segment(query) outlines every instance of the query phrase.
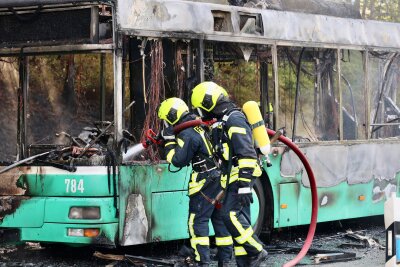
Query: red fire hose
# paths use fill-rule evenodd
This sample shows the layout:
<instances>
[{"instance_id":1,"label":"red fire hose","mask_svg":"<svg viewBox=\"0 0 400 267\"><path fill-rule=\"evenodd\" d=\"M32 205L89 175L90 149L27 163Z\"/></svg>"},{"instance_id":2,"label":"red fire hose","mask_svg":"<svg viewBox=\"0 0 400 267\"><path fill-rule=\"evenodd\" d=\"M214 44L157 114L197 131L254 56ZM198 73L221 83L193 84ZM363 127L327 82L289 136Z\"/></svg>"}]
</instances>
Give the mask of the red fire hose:
<instances>
[{"instance_id":1,"label":"red fire hose","mask_svg":"<svg viewBox=\"0 0 400 267\"><path fill-rule=\"evenodd\" d=\"M314 175L310 165L308 161L305 156L299 149L290 139L282 135L277 139L286 145L295 152L303 164L306 170L309 179L311 191L312 199L312 208L311 219L308 232L307 237L304 244L302 248L296 257L292 260L284 264L283 267L291 267L296 265L307 253L310 247L315 233L317 220L318 206L318 199L316 183ZM174 127L174 132L176 134L185 129L190 127L194 127L200 125L211 125L216 121L204 121L204 122L200 119L182 123ZM273 136L277 133L274 130L267 129L269 136Z\"/></svg>"},{"instance_id":2,"label":"red fire hose","mask_svg":"<svg viewBox=\"0 0 400 267\"><path fill-rule=\"evenodd\" d=\"M306 240L302 248L296 257L292 260L284 264L283 267L291 267L296 265L307 253L310 247L315 233L317 220L318 206L318 199L316 183L314 175L310 165L305 156L299 149L290 139L286 137L281 135L278 140L286 145L295 152L303 164L306 170L309 179L311 191L312 199L312 207L311 220ZM275 131L267 129L268 134L271 136L275 136Z\"/></svg>"},{"instance_id":3,"label":"red fire hose","mask_svg":"<svg viewBox=\"0 0 400 267\"><path fill-rule=\"evenodd\" d=\"M292 149L299 158L303 164L306 170L309 179L311 191L312 199L312 208L311 219L308 232L307 237L304 244L302 248L296 257L292 260L284 264L283 267L291 267L296 265L307 253L312 243L314 236L316 228L318 208L318 199L316 183L314 175L310 165L308 161L305 156L299 149L290 139L282 135L277 139ZM177 133L186 128L201 125L210 125L216 121L212 121L204 122L201 119L190 121L178 125L174 127L174 132ZM276 132L267 128L267 131L270 136L274 136Z\"/></svg>"},{"instance_id":4,"label":"red fire hose","mask_svg":"<svg viewBox=\"0 0 400 267\"><path fill-rule=\"evenodd\" d=\"M181 123L175 126L174 129L173 128L175 134L177 134L181 131L187 128L192 127L198 126L201 125L209 126L216 122L216 120L215 119L208 121L204 121L200 119L195 119L197 120L193 120Z\"/></svg>"}]
</instances>

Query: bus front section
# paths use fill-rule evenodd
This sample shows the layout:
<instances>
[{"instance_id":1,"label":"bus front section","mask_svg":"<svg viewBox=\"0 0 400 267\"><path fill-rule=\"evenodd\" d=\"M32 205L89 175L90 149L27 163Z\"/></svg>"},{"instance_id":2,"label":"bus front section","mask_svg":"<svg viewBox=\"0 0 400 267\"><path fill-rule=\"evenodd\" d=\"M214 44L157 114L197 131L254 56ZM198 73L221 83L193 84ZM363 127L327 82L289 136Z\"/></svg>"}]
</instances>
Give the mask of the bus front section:
<instances>
[{"instance_id":1,"label":"bus front section","mask_svg":"<svg viewBox=\"0 0 400 267\"><path fill-rule=\"evenodd\" d=\"M19 1L5 1L0 7L0 31L4 37L0 42L0 91L2 102L0 109L1 116L0 187L0 229L18 229L19 240L41 242L114 246L118 235L118 170L113 150L116 142L114 137L113 82L113 58L112 7L98 2L90 4L79 1L58 1L56 5L50 1L41 1L41 5L32 6L34 1L26 1L25 6Z\"/></svg>"}]
</instances>

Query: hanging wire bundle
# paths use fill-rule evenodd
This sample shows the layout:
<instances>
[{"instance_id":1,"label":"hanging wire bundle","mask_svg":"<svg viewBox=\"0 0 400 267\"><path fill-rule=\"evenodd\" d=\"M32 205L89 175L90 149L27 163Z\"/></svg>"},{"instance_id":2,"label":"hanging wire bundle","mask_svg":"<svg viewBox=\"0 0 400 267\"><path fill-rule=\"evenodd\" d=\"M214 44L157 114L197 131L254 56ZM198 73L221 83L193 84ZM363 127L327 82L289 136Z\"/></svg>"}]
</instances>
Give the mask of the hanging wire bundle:
<instances>
[{"instance_id":1,"label":"hanging wire bundle","mask_svg":"<svg viewBox=\"0 0 400 267\"><path fill-rule=\"evenodd\" d=\"M161 40L155 40L151 46L151 66L150 83L150 87L146 89L146 97L147 101L146 110L146 116L141 137L141 141L145 139L145 132L149 129L153 129L157 133L161 131L160 126L160 121L157 117L157 110L161 100L164 100L165 96L164 77L163 70L164 66L163 57L163 48ZM158 153L157 146L152 146L146 151L147 153L146 158L152 161L156 161L160 158Z\"/></svg>"},{"instance_id":2,"label":"hanging wire bundle","mask_svg":"<svg viewBox=\"0 0 400 267\"><path fill-rule=\"evenodd\" d=\"M176 93L177 97L183 99L184 97L184 85L185 71L184 64L182 56L183 49L181 44L178 43L176 53L175 63L176 65Z\"/></svg>"}]
</instances>

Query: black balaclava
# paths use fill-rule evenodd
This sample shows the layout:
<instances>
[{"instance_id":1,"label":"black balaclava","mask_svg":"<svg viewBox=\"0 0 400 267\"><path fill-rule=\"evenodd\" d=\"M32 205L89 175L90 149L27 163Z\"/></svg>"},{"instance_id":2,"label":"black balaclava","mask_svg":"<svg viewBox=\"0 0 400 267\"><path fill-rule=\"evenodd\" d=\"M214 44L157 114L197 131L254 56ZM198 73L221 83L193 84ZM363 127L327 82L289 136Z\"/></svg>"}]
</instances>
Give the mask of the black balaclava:
<instances>
[{"instance_id":1,"label":"black balaclava","mask_svg":"<svg viewBox=\"0 0 400 267\"><path fill-rule=\"evenodd\" d=\"M213 110L211 110L211 114L217 119L219 119L223 117L226 114L233 109L237 108L237 107L229 98L225 96L221 96L217 101L217 103Z\"/></svg>"}]
</instances>

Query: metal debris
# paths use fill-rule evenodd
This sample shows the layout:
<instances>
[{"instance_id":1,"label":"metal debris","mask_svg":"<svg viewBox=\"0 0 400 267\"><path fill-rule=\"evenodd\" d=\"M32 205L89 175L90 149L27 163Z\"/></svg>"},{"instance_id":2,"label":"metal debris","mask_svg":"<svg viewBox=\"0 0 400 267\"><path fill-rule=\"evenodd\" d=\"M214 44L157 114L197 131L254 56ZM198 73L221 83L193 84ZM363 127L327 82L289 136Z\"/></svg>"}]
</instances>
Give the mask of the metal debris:
<instances>
[{"instance_id":1,"label":"metal debris","mask_svg":"<svg viewBox=\"0 0 400 267\"><path fill-rule=\"evenodd\" d=\"M96 251L95 251L93 255L95 257L102 259L108 260L121 261L125 259L124 255L107 254L104 254L100 252Z\"/></svg>"},{"instance_id":2,"label":"metal debris","mask_svg":"<svg viewBox=\"0 0 400 267\"><path fill-rule=\"evenodd\" d=\"M178 262L174 261L161 259L146 257L129 255L125 255L125 258L133 264L135 265L133 266L143 266L145 262L146 263L154 264L164 266L171 266L176 267L180 265Z\"/></svg>"},{"instance_id":3,"label":"metal debris","mask_svg":"<svg viewBox=\"0 0 400 267\"><path fill-rule=\"evenodd\" d=\"M26 242L25 244L25 248L29 250L39 250L46 249L39 244L41 243L35 242Z\"/></svg>"},{"instance_id":4,"label":"metal debris","mask_svg":"<svg viewBox=\"0 0 400 267\"><path fill-rule=\"evenodd\" d=\"M377 247L380 249L385 249L385 246L382 245L375 239L366 235L363 235L355 233L351 230L347 230L345 236L354 240L356 240L364 243L366 247Z\"/></svg>"},{"instance_id":5,"label":"metal debris","mask_svg":"<svg viewBox=\"0 0 400 267\"><path fill-rule=\"evenodd\" d=\"M0 250L0 255L11 253L16 251L18 249L14 246L4 246L6 247L1 247Z\"/></svg>"},{"instance_id":6,"label":"metal debris","mask_svg":"<svg viewBox=\"0 0 400 267\"><path fill-rule=\"evenodd\" d=\"M314 257L314 261L316 264L332 262L347 261L349 261L358 259L360 259L356 257L356 253L340 252L333 252L335 253L316 254Z\"/></svg>"},{"instance_id":7,"label":"metal debris","mask_svg":"<svg viewBox=\"0 0 400 267\"><path fill-rule=\"evenodd\" d=\"M364 248L368 247L363 243L364 244L358 243L343 243L341 244L337 247L342 248L355 248L357 249Z\"/></svg>"}]
</instances>

